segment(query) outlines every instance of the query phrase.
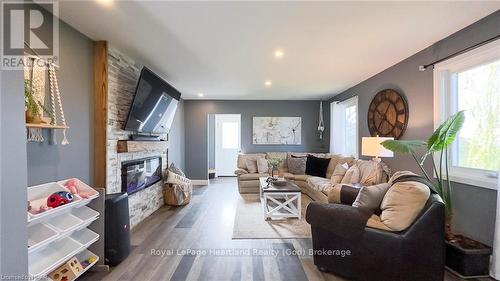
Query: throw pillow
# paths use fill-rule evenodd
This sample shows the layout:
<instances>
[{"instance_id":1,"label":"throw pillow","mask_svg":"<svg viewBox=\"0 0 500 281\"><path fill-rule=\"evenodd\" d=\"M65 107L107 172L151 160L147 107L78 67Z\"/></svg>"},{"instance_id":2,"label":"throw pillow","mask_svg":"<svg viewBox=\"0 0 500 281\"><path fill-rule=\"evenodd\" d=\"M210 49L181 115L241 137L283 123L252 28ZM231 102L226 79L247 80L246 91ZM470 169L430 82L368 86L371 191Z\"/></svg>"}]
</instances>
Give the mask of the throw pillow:
<instances>
[{"instance_id":1,"label":"throw pillow","mask_svg":"<svg viewBox=\"0 0 500 281\"><path fill-rule=\"evenodd\" d=\"M357 160L356 163L360 170L360 183L367 186L375 185L380 183L385 182L384 172L382 168L382 162L378 162L371 160Z\"/></svg>"},{"instance_id":2,"label":"throw pillow","mask_svg":"<svg viewBox=\"0 0 500 281\"><path fill-rule=\"evenodd\" d=\"M346 184L359 183L360 177L360 173L359 169L357 165L353 165L347 170L344 176L341 181L342 184Z\"/></svg>"},{"instance_id":3,"label":"throw pillow","mask_svg":"<svg viewBox=\"0 0 500 281\"><path fill-rule=\"evenodd\" d=\"M349 165L353 165L354 159L353 157L345 157L341 155L332 155L330 158L330 163L329 163L326 175L327 178L331 178L333 174L334 170L338 164L346 163Z\"/></svg>"},{"instance_id":4,"label":"throw pillow","mask_svg":"<svg viewBox=\"0 0 500 281\"><path fill-rule=\"evenodd\" d=\"M304 175L306 170L306 162L307 158L302 158L290 157L287 159L288 169L289 173L296 175Z\"/></svg>"},{"instance_id":5,"label":"throw pillow","mask_svg":"<svg viewBox=\"0 0 500 281\"><path fill-rule=\"evenodd\" d=\"M322 178L326 177L326 173L330 160L329 158L324 158L316 157L312 155L308 155L307 157L306 164L306 169L305 174L313 176L322 177Z\"/></svg>"},{"instance_id":6,"label":"throw pillow","mask_svg":"<svg viewBox=\"0 0 500 281\"><path fill-rule=\"evenodd\" d=\"M168 170L174 173L183 177L185 177L185 175L181 169L175 166L176 165L172 162L169 167Z\"/></svg>"},{"instance_id":7,"label":"throw pillow","mask_svg":"<svg viewBox=\"0 0 500 281\"><path fill-rule=\"evenodd\" d=\"M430 195L430 190L428 186L419 182L411 181L399 182L393 184L389 189L382 200L381 207L382 212L380 216L382 223L394 231L402 231L411 225L424 207Z\"/></svg>"},{"instance_id":8,"label":"throw pillow","mask_svg":"<svg viewBox=\"0 0 500 281\"><path fill-rule=\"evenodd\" d=\"M331 179L331 183L333 184L337 184L341 182L344 177L349 167L347 163L339 164L341 163L337 164L332 174Z\"/></svg>"},{"instance_id":9,"label":"throw pillow","mask_svg":"<svg viewBox=\"0 0 500 281\"><path fill-rule=\"evenodd\" d=\"M265 158L267 154L263 153L250 153L248 154L238 154L237 165L238 168L245 169L247 168L246 164L246 160L249 159L256 160L259 158Z\"/></svg>"},{"instance_id":10,"label":"throw pillow","mask_svg":"<svg viewBox=\"0 0 500 281\"><path fill-rule=\"evenodd\" d=\"M268 173L269 171L269 166L268 161L264 158L259 158L257 161L257 167L258 173L262 174L264 173Z\"/></svg>"},{"instance_id":11,"label":"throw pillow","mask_svg":"<svg viewBox=\"0 0 500 281\"><path fill-rule=\"evenodd\" d=\"M249 173L257 173L258 169L257 162L257 160L251 159L246 159L246 166ZM261 157L260 159L262 159Z\"/></svg>"},{"instance_id":12,"label":"throw pillow","mask_svg":"<svg viewBox=\"0 0 500 281\"><path fill-rule=\"evenodd\" d=\"M360 190L355 200L352 205L355 207L366 208L375 212L375 214L380 214L380 206L383 199L386 193L390 187L390 184L386 183L370 186L363 186Z\"/></svg>"}]
</instances>

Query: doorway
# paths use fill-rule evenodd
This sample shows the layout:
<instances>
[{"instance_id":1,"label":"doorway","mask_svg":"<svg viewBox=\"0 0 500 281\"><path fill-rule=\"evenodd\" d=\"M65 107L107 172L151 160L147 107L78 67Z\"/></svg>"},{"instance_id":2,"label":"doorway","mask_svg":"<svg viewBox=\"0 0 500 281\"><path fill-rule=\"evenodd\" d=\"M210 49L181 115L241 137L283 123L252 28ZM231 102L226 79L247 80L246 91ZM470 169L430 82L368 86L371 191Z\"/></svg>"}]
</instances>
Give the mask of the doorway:
<instances>
[{"instance_id":1,"label":"doorway","mask_svg":"<svg viewBox=\"0 0 500 281\"><path fill-rule=\"evenodd\" d=\"M214 135L215 139L214 156L215 171L217 176L235 176L234 172L237 168L237 159L241 146L241 114L214 114Z\"/></svg>"}]
</instances>

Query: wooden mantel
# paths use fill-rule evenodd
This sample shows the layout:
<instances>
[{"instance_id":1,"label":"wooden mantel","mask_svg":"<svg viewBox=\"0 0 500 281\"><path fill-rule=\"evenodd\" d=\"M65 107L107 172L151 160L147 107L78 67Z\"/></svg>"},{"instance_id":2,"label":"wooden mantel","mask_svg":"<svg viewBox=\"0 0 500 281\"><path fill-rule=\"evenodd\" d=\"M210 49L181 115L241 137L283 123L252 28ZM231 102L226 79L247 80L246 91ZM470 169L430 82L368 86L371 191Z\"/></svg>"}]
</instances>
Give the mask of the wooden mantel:
<instances>
[{"instance_id":1,"label":"wooden mantel","mask_svg":"<svg viewBox=\"0 0 500 281\"><path fill-rule=\"evenodd\" d=\"M168 150L169 144L168 146L168 141L137 141L123 140L119 140L117 144L117 152L120 153L143 152L143 151L154 152L158 152L162 153Z\"/></svg>"}]
</instances>

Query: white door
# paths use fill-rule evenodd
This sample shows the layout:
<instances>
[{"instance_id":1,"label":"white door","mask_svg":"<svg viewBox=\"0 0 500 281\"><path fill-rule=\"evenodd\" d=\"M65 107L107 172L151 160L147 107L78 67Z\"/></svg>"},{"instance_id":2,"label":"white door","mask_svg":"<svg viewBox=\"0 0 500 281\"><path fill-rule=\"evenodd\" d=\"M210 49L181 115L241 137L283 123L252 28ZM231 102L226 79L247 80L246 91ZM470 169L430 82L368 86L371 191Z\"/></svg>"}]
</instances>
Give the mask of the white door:
<instances>
[{"instance_id":1,"label":"white door","mask_svg":"<svg viewBox=\"0 0 500 281\"><path fill-rule=\"evenodd\" d=\"M240 150L241 136L241 116L238 114L215 114L215 167L217 176L235 176L234 173L237 167L237 157Z\"/></svg>"}]
</instances>

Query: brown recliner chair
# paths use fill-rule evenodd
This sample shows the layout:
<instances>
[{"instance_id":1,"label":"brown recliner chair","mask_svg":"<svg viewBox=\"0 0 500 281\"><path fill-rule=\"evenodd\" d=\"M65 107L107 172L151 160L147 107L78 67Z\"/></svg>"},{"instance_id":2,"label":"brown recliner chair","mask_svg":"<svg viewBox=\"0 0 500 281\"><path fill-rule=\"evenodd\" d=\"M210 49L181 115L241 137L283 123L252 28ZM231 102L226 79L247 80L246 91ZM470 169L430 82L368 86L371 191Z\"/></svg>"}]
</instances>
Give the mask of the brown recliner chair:
<instances>
[{"instance_id":1,"label":"brown recliner chair","mask_svg":"<svg viewBox=\"0 0 500 281\"><path fill-rule=\"evenodd\" d=\"M445 207L440 197L432 193L423 210L410 227L400 232L390 232L361 225L361 232L354 235L349 234L352 225L366 220L369 215L362 210L348 205L312 203L308 206L306 218L311 225L314 254L314 262L320 271L329 272L354 280L375 281L442 281L444 277L445 235L444 231L445 219ZM345 214L345 220L339 222L339 217ZM341 252L327 252L328 250ZM346 254L349 249L350 255Z\"/></svg>"}]
</instances>

